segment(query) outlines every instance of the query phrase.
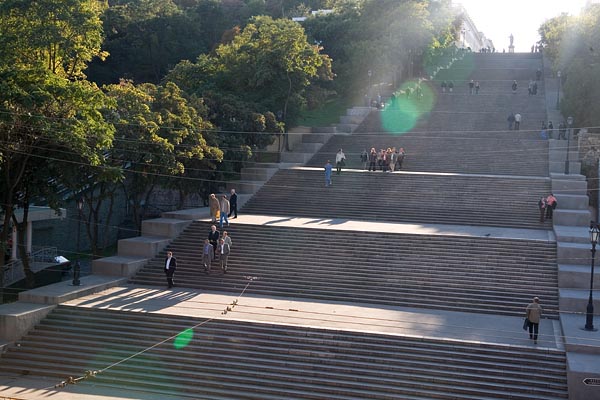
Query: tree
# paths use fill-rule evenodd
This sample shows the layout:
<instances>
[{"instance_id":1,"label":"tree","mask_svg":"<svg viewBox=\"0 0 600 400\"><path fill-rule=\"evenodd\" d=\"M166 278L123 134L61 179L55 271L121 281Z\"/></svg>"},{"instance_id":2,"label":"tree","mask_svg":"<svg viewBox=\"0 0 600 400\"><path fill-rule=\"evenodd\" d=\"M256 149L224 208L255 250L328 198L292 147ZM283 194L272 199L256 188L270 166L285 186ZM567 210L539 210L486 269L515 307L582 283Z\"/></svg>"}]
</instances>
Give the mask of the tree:
<instances>
[{"instance_id":1,"label":"tree","mask_svg":"<svg viewBox=\"0 0 600 400\"><path fill-rule=\"evenodd\" d=\"M170 187L193 186L194 181L203 175L208 176L210 172L222 158L222 152L214 146L209 145L204 137L205 131L212 127L198 113L196 108L184 97L180 89L171 81L162 86L148 84L135 85L131 82L125 81L118 85L106 86L107 94L117 102L117 137L110 155L113 165L121 167L125 178L123 188L133 211L135 225L140 229L142 219L149 205L149 198L156 187L160 185ZM192 177L186 175L188 165L201 173Z\"/></svg>"},{"instance_id":2,"label":"tree","mask_svg":"<svg viewBox=\"0 0 600 400\"><path fill-rule=\"evenodd\" d=\"M0 236L0 243L7 244L10 221L17 223L14 215L17 205L25 208L21 227L27 224L27 208L34 197L45 198L52 207L57 207L53 182L57 170L67 169L76 164L61 161L57 154L72 154L92 165L99 164L101 151L111 145L113 127L104 121L102 112L110 106L101 90L83 79L85 66L94 56L103 57L100 47L102 33L97 2L82 0L42 0L34 2L15 0L8 0L0 4L0 46L3 50L0 56L0 185L4 228ZM27 255L21 252L29 286L33 283Z\"/></svg>"},{"instance_id":3,"label":"tree","mask_svg":"<svg viewBox=\"0 0 600 400\"><path fill-rule=\"evenodd\" d=\"M588 6L580 16L573 17L563 14L544 23L539 30L542 45L545 53L551 60L554 70L560 70L564 96L560 104L562 114L574 117L575 125L579 127L598 127L600 120L600 83L597 78L600 73L600 56L597 43L600 43L600 5L596 4Z\"/></svg>"}]
</instances>

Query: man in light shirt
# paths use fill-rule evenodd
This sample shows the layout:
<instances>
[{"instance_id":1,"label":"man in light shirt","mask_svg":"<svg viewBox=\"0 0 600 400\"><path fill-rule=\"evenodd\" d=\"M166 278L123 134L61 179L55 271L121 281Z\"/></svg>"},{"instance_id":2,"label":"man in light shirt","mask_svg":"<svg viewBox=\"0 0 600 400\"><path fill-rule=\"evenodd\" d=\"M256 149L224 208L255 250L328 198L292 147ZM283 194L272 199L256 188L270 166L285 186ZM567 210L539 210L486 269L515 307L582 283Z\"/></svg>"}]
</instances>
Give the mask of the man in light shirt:
<instances>
[{"instance_id":1,"label":"man in light shirt","mask_svg":"<svg viewBox=\"0 0 600 400\"><path fill-rule=\"evenodd\" d=\"M227 262L230 251L230 246L227 242L226 244L223 238L221 238L218 245L217 249L217 253L219 256L219 260L220 266L224 274L227 272Z\"/></svg>"}]
</instances>

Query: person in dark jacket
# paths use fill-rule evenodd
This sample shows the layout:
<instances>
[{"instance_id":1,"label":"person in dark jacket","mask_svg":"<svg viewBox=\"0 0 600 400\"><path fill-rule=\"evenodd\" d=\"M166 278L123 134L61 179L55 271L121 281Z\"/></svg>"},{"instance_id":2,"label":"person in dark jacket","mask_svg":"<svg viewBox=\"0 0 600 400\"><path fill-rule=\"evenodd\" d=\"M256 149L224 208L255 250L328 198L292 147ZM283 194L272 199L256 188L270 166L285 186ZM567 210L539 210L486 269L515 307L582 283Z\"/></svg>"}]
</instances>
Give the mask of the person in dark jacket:
<instances>
[{"instance_id":1,"label":"person in dark jacket","mask_svg":"<svg viewBox=\"0 0 600 400\"><path fill-rule=\"evenodd\" d=\"M166 275L168 286L168 288L172 288L174 285L173 278L177 265L177 261L175 257L173 257L172 251L168 251L164 266L164 271Z\"/></svg>"},{"instance_id":2,"label":"person in dark jacket","mask_svg":"<svg viewBox=\"0 0 600 400\"><path fill-rule=\"evenodd\" d=\"M237 213L237 199L238 197L235 189L231 189L231 195L229 200L230 204L230 212L228 216L229 217L233 216L234 214L233 219L237 218L238 214Z\"/></svg>"}]
</instances>

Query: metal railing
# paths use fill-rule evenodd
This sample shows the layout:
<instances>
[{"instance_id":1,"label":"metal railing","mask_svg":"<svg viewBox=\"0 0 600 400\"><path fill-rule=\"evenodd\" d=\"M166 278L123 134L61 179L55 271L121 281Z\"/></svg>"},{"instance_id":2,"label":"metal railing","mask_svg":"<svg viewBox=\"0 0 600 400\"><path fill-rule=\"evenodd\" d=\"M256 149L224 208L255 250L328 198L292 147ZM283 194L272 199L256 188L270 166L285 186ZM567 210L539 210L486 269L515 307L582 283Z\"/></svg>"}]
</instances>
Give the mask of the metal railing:
<instances>
[{"instance_id":1,"label":"metal railing","mask_svg":"<svg viewBox=\"0 0 600 400\"><path fill-rule=\"evenodd\" d=\"M19 259L10 261L3 266L4 281L4 286L7 287L25 278L25 274L22 261ZM57 248L55 247L39 246L41 247L34 247L32 252L29 256L30 264L39 263L54 263L57 255Z\"/></svg>"}]
</instances>

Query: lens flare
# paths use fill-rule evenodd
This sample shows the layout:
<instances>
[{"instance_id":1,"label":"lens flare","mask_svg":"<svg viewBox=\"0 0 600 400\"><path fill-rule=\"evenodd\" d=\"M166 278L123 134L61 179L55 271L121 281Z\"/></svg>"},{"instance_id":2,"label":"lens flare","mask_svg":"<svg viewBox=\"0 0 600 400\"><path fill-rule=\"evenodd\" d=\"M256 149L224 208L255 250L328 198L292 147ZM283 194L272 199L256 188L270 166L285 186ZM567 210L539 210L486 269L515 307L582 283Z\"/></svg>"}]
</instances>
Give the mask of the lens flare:
<instances>
[{"instance_id":1,"label":"lens flare","mask_svg":"<svg viewBox=\"0 0 600 400\"><path fill-rule=\"evenodd\" d=\"M427 81L412 80L403 83L401 87L387 104L385 108L381 113L381 124L383 129L388 132L398 134L403 134L413 129L421 119L431 111L436 101L436 93Z\"/></svg>"},{"instance_id":2,"label":"lens flare","mask_svg":"<svg viewBox=\"0 0 600 400\"><path fill-rule=\"evenodd\" d=\"M187 329L178 334L174 341L174 347L177 349L181 349L185 347L190 343L193 338L194 333L192 329Z\"/></svg>"}]
</instances>

